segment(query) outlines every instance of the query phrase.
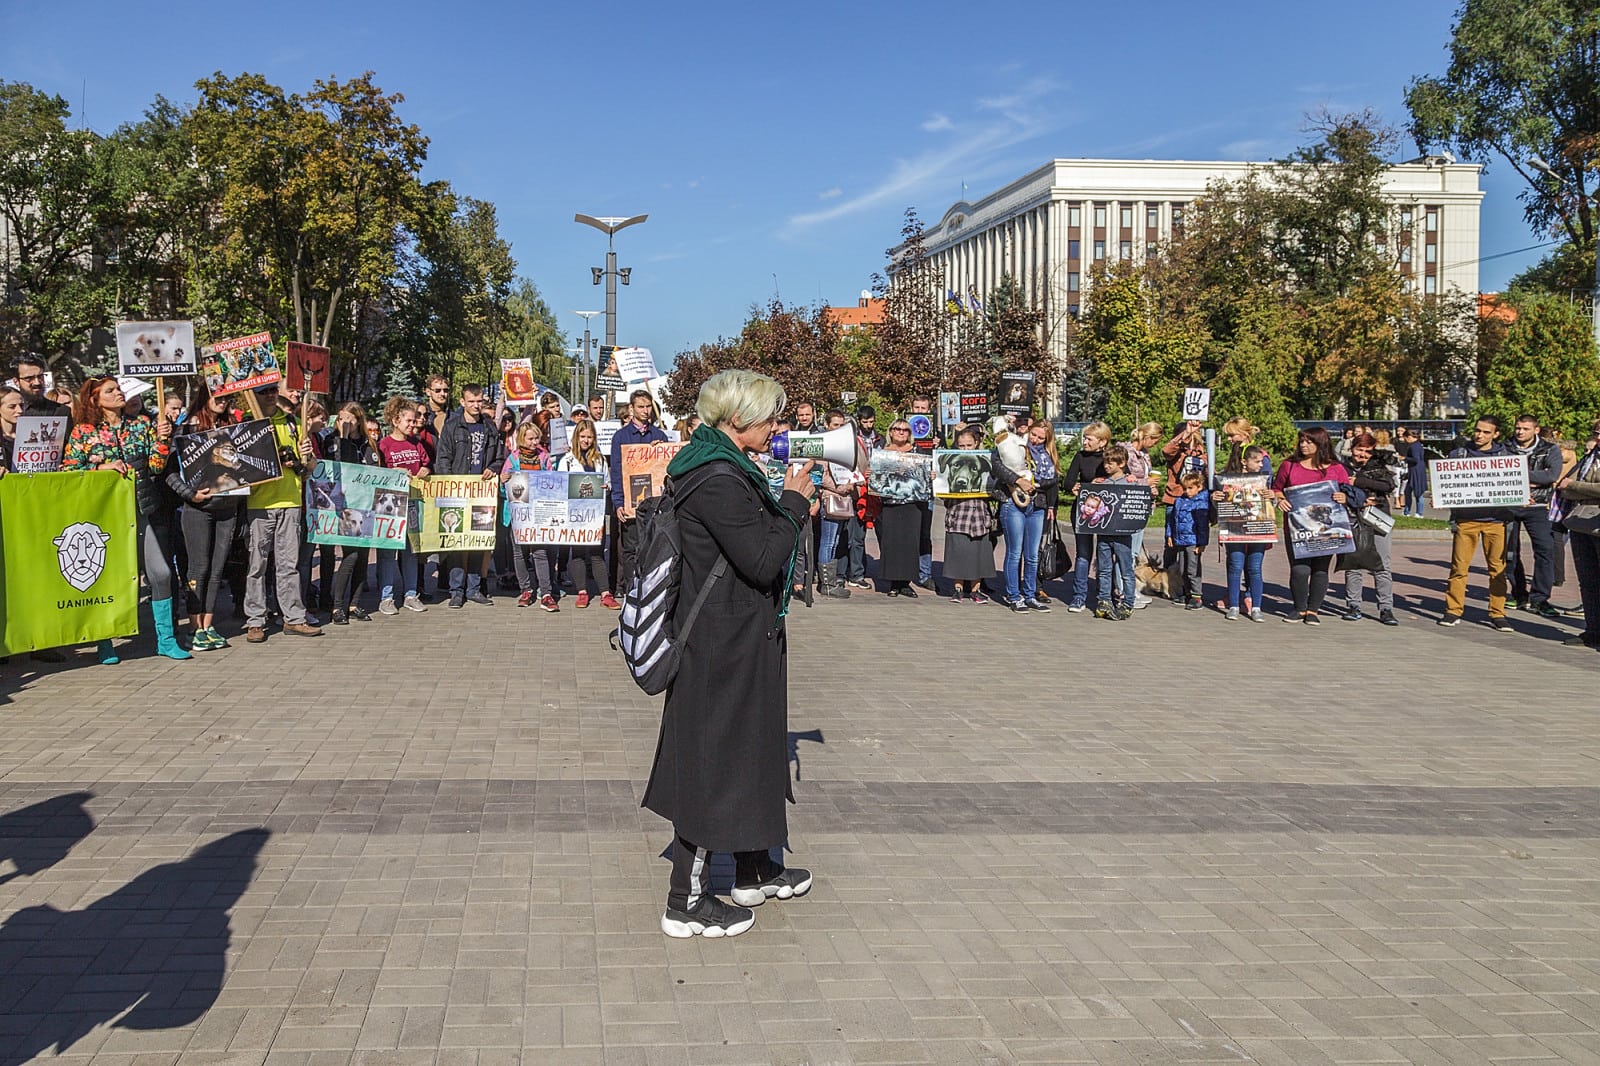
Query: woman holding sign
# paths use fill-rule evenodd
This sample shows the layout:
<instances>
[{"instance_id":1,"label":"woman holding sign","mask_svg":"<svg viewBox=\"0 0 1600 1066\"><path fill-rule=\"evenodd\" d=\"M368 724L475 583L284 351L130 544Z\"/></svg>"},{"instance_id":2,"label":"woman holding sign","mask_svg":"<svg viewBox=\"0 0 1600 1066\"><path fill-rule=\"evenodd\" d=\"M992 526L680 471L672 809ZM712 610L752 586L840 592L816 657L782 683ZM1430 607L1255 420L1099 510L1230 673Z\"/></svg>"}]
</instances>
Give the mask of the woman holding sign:
<instances>
[{"instance_id":1,"label":"woman holding sign","mask_svg":"<svg viewBox=\"0 0 1600 1066\"><path fill-rule=\"evenodd\" d=\"M888 595L916 598L918 594L912 583L918 576L922 502L904 499L883 498L881 510L875 525L880 550L879 577L889 582ZM897 417L889 428L888 442L882 450L895 453L911 453L914 449L909 421Z\"/></svg>"},{"instance_id":2,"label":"woman holding sign","mask_svg":"<svg viewBox=\"0 0 1600 1066\"><path fill-rule=\"evenodd\" d=\"M188 560L189 613L195 629L190 647L196 651L220 650L230 644L213 626L216 599L236 529L243 518L248 495L216 495L211 487L188 490L179 470L167 474L167 485L184 500L180 522ZM212 396L202 378L184 418L174 431L179 435L206 432L236 421L229 395Z\"/></svg>"},{"instance_id":3,"label":"woman holding sign","mask_svg":"<svg viewBox=\"0 0 1600 1066\"><path fill-rule=\"evenodd\" d=\"M511 543L512 563L520 591L517 603L519 607L533 606L536 602L542 610L553 613L559 611L552 571L557 548L548 544L525 544ZM539 415L517 427L513 445L509 450L500 473L500 483L504 486L519 472L551 470L552 466L545 443ZM510 495L502 504L502 524L509 527L512 521ZM532 554L534 568L531 576L527 559Z\"/></svg>"},{"instance_id":4,"label":"woman holding sign","mask_svg":"<svg viewBox=\"0 0 1600 1066\"><path fill-rule=\"evenodd\" d=\"M1292 510L1285 489L1326 482L1334 482L1332 500L1337 505L1346 505L1347 497L1343 487L1351 485L1347 469L1337 459L1327 431L1321 426L1300 430L1294 459L1281 464L1272 483L1279 509L1286 514ZM1284 616L1284 622L1300 621L1308 625L1320 625L1319 612L1324 601L1335 556L1327 555L1310 558L1296 558L1291 523L1285 521L1284 540L1291 567L1291 589L1294 601L1293 612Z\"/></svg>"},{"instance_id":5,"label":"woman holding sign","mask_svg":"<svg viewBox=\"0 0 1600 1066\"><path fill-rule=\"evenodd\" d=\"M11 386L0 386L0 476L12 469L12 458L17 430L17 423L22 414L24 405L21 391Z\"/></svg>"},{"instance_id":6,"label":"woman holding sign","mask_svg":"<svg viewBox=\"0 0 1600 1066\"><path fill-rule=\"evenodd\" d=\"M597 434L592 421L585 417L572 430L572 448L557 461L557 469L565 472L596 473L603 479L609 476L606 461L597 444ZM575 545L570 548L569 569L576 592L575 608L586 608L591 600L590 584L598 587L603 582L605 569L600 545ZM611 595L610 588L605 588L604 595ZM575 415L582 409L574 408Z\"/></svg>"},{"instance_id":7,"label":"woman holding sign","mask_svg":"<svg viewBox=\"0 0 1600 1066\"><path fill-rule=\"evenodd\" d=\"M365 429L367 418L364 408L358 403L350 402L342 406L336 415L332 433L323 439L323 457L334 462L378 467L384 465L381 453L367 439ZM355 598L366 584L369 552L366 547L343 546L331 583L331 620L333 625L348 625L351 617L363 622L371 621L371 615L356 602ZM319 549L326 555L333 549L324 543Z\"/></svg>"},{"instance_id":8,"label":"woman holding sign","mask_svg":"<svg viewBox=\"0 0 1600 1066\"><path fill-rule=\"evenodd\" d=\"M172 425L164 420L124 419L126 399L115 375L88 379L80 389L73 407L74 425L63 455L62 470L113 470L134 480L144 571L150 590L158 653L172 659L189 659L191 654L178 643L174 631L171 517L176 505L159 476L165 470L170 448ZM98 644L103 664L119 662L108 639Z\"/></svg>"}]
</instances>

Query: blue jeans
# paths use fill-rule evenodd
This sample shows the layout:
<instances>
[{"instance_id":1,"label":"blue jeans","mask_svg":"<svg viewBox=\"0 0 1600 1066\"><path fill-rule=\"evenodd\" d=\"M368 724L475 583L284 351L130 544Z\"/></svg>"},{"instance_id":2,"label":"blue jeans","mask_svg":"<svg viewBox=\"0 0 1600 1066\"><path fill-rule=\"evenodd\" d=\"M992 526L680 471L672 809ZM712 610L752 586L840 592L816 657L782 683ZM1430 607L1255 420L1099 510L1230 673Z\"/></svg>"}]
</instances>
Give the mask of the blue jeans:
<instances>
[{"instance_id":1,"label":"blue jeans","mask_svg":"<svg viewBox=\"0 0 1600 1066\"><path fill-rule=\"evenodd\" d=\"M1241 578L1248 585L1247 592L1253 609L1263 609L1263 591L1262 568L1267 545L1229 545L1227 549L1227 605L1231 608L1241 607Z\"/></svg>"},{"instance_id":2,"label":"blue jeans","mask_svg":"<svg viewBox=\"0 0 1600 1066\"><path fill-rule=\"evenodd\" d=\"M1005 537L1005 594L1008 602L1015 602L1019 599L1035 599L1037 592L1037 561L1045 514L1043 507L1031 505L1026 511L1020 510L1008 499L999 507L999 520Z\"/></svg>"},{"instance_id":3,"label":"blue jeans","mask_svg":"<svg viewBox=\"0 0 1600 1066\"><path fill-rule=\"evenodd\" d=\"M1075 534L1073 582L1071 601L1071 606L1086 606L1088 599L1090 572L1094 562L1096 550L1095 543L1096 537L1092 534ZM1106 593L1102 591L1100 596L1104 597Z\"/></svg>"},{"instance_id":4,"label":"blue jeans","mask_svg":"<svg viewBox=\"0 0 1600 1066\"><path fill-rule=\"evenodd\" d=\"M378 551L380 599L399 602L417 592L417 557L408 546L395 550L382 550Z\"/></svg>"},{"instance_id":5,"label":"blue jeans","mask_svg":"<svg viewBox=\"0 0 1600 1066\"><path fill-rule=\"evenodd\" d=\"M825 566L834 562L841 531L844 521L839 521L823 519L821 523L820 538L818 553L818 566Z\"/></svg>"},{"instance_id":6,"label":"blue jeans","mask_svg":"<svg viewBox=\"0 0 1600 1066\"><path fill-rule=\"evenodd\" d=\"M1099 583L1099 595L1101 602L1110 602L1114 588L1113 569L1119 566L1122 591L1121 602L1131 607L1136 593L1136 583L1133 570L1133 535L1109 535L1103 534L1098 537L1096 557Z\"/></svg>"}]
</instances>

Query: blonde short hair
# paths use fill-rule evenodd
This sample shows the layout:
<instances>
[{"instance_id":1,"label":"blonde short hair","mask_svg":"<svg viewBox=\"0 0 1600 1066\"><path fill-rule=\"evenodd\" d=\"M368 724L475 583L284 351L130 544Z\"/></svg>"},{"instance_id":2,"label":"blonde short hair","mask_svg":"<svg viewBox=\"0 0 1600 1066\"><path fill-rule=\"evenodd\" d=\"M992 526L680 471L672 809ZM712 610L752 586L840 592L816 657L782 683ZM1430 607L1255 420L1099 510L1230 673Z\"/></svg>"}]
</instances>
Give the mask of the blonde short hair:
<instances>
[{"instance_id":1,"label":"blonde short hair","mask_svg":"<svg viewBox=\"0 0 1600 1066\"><path fill-rule=\"evenodd\" d=\"M1102 421L1096 421L1088 424L1080 431L1083 437L1093 437L1110 442L1112 434L1110 426Z\"/></svg>"},{"instance_id":2,"label":"blonde short hair","mask_svg":"<svg viewBox=\"0 0 1600 1066\"><path fill-rule=\"evenodd\" d=\"M731 369L716 373L702 385L696 403L696 413L706 425L719 428L727 424L741 430L776 417L787 407L787 396L781 385L771 377L747 370Z\"/></svg>"},{"instance_id":3,"label":"blonde short hair","mask_svg":"<svg viewBox=\"0 0 1600 1066\"><path fill-rule=\"evenodd\" d=\"M1224 423L1223 430L1225 435L1238 433L1252 439L1260 432L1260 428L1251 423L1247 418L1237 416L1228 420Z\"/></svg>"}]
</instances>

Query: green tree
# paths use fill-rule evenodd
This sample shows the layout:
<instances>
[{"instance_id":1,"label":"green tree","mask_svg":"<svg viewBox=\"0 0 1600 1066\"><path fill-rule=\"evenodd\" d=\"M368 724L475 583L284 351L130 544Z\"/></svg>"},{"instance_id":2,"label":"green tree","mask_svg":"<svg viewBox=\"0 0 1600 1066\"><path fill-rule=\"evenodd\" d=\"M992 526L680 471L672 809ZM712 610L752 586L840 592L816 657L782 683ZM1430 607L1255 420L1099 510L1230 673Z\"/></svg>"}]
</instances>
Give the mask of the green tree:
<instances>
[{"instance_id":1,"label":"green tree","mask_svg":"<svg viewBox=\"0 0 1600 1066\"><path fill-rule=\"evenodd\" d=\"M878 358L874 376L879 392L897 409L905 407L910 397L920 393L936 393L947 378L947 367L951 354L952 316L945 307L945 275L926 257L923 226L914 209L905 210L900 244L885 253L890 260L887 275L874 275L874 290L885 302L885 321L875 328Z\"/></svg>"},{"instance_id":2,"label":"green tree","mask_svg":"<svg viewBox=\"0 0 1600 1066\"><path fill-rule=\"evenodd\" d=\"M1183 320L1163 320L1156 313L1152 294L1139 267L1120 261L1110 267L1097 269L1075 343L1079 352L1092 361L1097 384L1105 388L1108 398L1106 418L1115 433L1125 434L1143 421L1154 420L1170 425L1176 422L1182 389L1196 381L1204 335L1193 325Z\"/></svg>"},{"instance_id":3,"label":"green tree","mask_svg":"<svg viewBox=\"0 0 1600 1066\"><path fill-rule=\"evenodd\" d=\"M1591 320L1582 309L1568 300L1545 294L1522 293L1512 296L1511 304L1517 314L1498 349L1489 360L1481 392L1474 407L1474 416L1495 415L1507 426L1520 414L1529 413L1562 435L1582 441L1600 410L1600 364L1593 339Z\"/></svg>"},{"instance_id":4,"label":"green tree","mask_svg":"<svg viewBox=\"0 0 1600 1066\"><path fill-rule=\"evenodd\" d=\"M981 317L982 328L981 347L991 371L986 380L997 380L997 372L1004 370L1022 370L1035 372L1041 395L1060 379L1060 368L1043 342L1043 312L1028 302L1022 288L1011 275L1006 274L984 299Z\"/></svg>"},{"instance_id":5,"label":"green tree","mask_svg":"<svg viewBox=\"0 0 1600 1066\"><path fill-rule=\"evenodd\" d=\"M1246 315L1233 343L1226 351L1217 353L1219 369L1210 382L1213 414L1222 419L1245 417L1260 429L1257 441L1276 458L1288 454L1297 435L1279 389L1282 378L1276 366L1282 357L1271 349L1281 339L1283 326L1276 319L1276 308L1255 308Z\"/></svg>"},{"instance_id":6,"label":"green tree","mask_svg":"<svg viewBox=\"0 0 1600 1066\"><path fill-rule=\"evenodd\" d=\"M838 328L828 319L823 307L788 307L775 295L765 307L753 307L738 338L703 344L695 351L678 353L663 396L664 406L676 412L692 411L702 383L716 372L737 367L770 375L783 386L791 406L803 400L825 405L844 388L850 371Z\"/></svg>"}]
</instances>

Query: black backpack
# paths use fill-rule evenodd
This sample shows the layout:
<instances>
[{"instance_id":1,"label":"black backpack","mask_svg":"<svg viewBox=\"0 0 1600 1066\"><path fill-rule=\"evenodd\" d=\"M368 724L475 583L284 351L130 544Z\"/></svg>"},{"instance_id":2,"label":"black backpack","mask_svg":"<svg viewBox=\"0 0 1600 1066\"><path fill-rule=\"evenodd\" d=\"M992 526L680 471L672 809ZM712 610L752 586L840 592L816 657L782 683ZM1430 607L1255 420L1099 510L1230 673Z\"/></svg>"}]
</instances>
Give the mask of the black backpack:
<instances>
[{"instance_id":1,"label":"black backpack","mask_svg":"<svg viewBox=\"0 0 1600 1066\"><path fill-rule=\"evenodd\" d=\"M740 476L722 464L714 463L694 469L679 479L667 479L662 495L645 500L637 508L638 545L633 572L623 598L618 628L609 635L612 648L621 651L631 676L644 692L653 696L665 691L678 673L684 643L713 586L727 570L729 560L720 555L686 615L673 633L682 575L682 544L676 508L697 488L714 475Z\"/></svg>"}]
</instances>

